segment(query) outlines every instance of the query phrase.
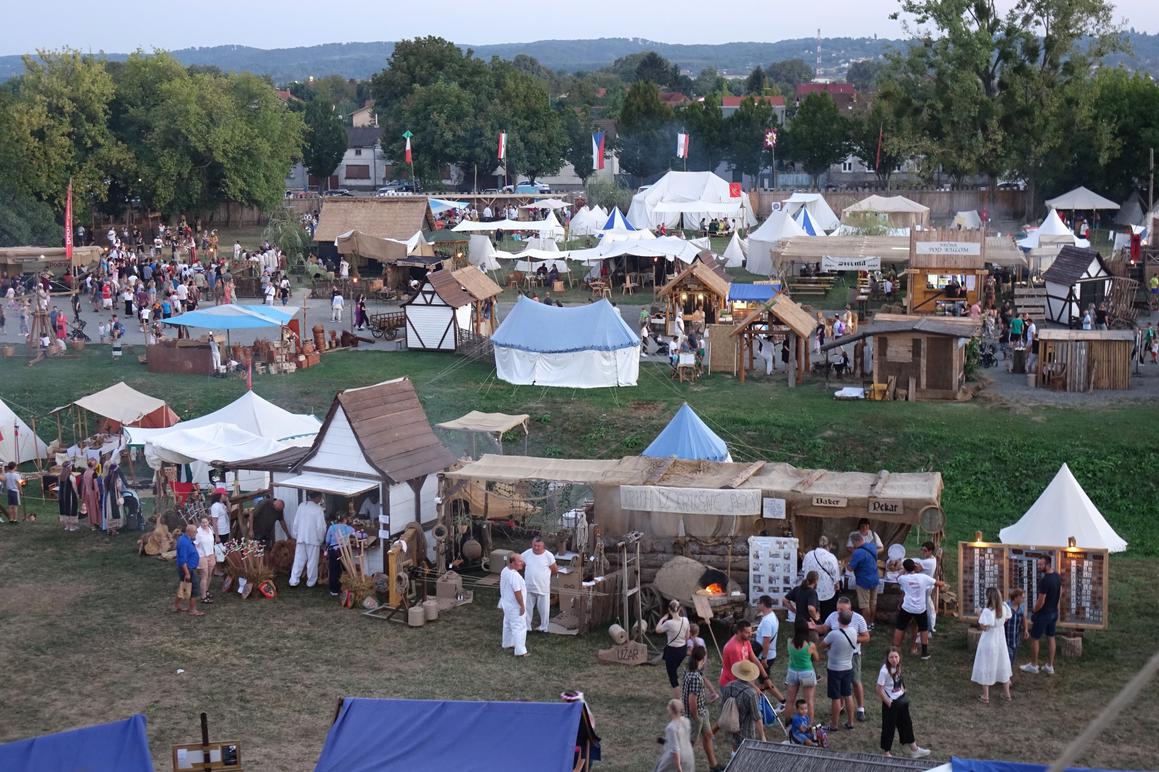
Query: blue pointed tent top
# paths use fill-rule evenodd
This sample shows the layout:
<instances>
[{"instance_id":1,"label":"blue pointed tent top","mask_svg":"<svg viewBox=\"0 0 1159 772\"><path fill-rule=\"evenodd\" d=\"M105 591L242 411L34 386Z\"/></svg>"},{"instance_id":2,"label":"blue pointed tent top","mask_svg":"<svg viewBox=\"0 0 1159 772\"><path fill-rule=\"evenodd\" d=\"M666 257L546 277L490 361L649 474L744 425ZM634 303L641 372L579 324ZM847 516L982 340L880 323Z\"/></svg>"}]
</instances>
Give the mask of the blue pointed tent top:
<instances>
[{"instance_id":1,"label":"blue pointed tent top","mask_svg":"<svg viewBox=\"0 0 1159 772\"><path fill-rule=\"evenodd\" d=\"M819 235L819 231L823 233L816 225L813 219L806 208L802 207L795 218L794 218L808 236L815 236Z\"/></svg>"},{"instance_id":2,"label":"blue pointed tent top","mask_svg":"<svg viewBox=\"0 0 1159 772\"><path fill-rule=\"evenodd\" d=\"M726 461L729 457L729 451L724 441L706 425L687 403L684 403L668 424L642 453L642 456L664 458L674 456L679 459L695 460Z\"/></svg>"},{"instance_id":3,"label":"blue pointed tent top","mask_svg":"<svg viewBox=\"0 0 1159 772\"><path fill-rule=\"evenodd\" d=\"M614 207L601 231L611 231L615 230L624 231L636 231L637 229L628 222L618 208Z\"/></svg>"}]
</instances>

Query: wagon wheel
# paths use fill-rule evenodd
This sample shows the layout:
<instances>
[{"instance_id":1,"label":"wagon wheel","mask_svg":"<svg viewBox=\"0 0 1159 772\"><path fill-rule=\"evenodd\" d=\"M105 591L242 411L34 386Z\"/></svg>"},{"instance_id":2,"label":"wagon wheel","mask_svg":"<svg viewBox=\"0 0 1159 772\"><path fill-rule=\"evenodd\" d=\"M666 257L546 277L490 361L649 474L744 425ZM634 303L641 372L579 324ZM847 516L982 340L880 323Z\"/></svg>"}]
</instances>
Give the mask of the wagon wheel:
<instances>
[{"instance_id":1,"label":"wagon wheel","mask_svg":"<svg viewBox=\"0 0 1159 772\"><path fill-rule=\"evenodd\" d=\"M381 324L374 324L371 328L371 332L373 337L377 339L381 339L384 334L384 330Z\"/></svg>"},{"instance_id":2,"label":"wagon wheel","mask_svg":"<svg viewBox=\"0 0 1159 772\"><path fill-rule=\"evenodd\" d=\"M385 335L386 339L392 341L396 339L398 335L399 327L392 324L385 327L383 331Z\"/></svg>"},{"instance_id":3,"label":"wagon wheel","mask_svg":"<svg viewBox=\"0 0 1159 772\"><path fill-rule=\"evenodd\" d=\"M647 623L649 631L654 630L656 625L665 612L666 606L663 598L654 585L646 585L641 588L641 605L643 617Z\"/></svg>"}]
</instances>

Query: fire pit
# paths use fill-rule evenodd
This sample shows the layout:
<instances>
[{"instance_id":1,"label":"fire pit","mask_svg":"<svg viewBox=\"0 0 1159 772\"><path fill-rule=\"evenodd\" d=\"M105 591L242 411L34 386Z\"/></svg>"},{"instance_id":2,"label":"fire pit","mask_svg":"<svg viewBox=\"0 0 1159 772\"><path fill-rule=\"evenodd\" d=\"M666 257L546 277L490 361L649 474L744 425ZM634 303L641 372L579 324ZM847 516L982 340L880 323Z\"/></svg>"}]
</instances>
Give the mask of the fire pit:
<instances>
[{"instance_id":1,"label":"fire pit","mask_svg":"<svg viewBox=\"0 0 1159 772\"><path fill-rule=\"evenodd\" d=\"M746 600L740 586L723 572L688 557L676 556L664 564L657 573L653 584L645 590L645 604L649 618L656 620L663 614L665 606L669 600L676 599L691 613L695 613L693 598L699 596L707 598L715 616L726 616L730 614L744 614Z\"/></svg>"}]
</instances>

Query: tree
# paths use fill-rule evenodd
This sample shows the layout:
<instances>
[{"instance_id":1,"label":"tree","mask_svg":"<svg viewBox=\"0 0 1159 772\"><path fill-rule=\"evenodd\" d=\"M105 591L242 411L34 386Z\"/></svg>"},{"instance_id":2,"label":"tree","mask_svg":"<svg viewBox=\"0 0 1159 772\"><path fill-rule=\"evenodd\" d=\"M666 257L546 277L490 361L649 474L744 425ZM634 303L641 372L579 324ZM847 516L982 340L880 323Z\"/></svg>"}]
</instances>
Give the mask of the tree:
<instances>
[{"instance_id":1,"label":"tree","mask_svg":"<svg viewBox=\"0 0 1159 772\"><path fill-rule=\"evenodd\" d=\"M539 176L557 173L563 163L563 153L568 141L558 114L551 106L545 84L534 77L503 62L492 62L492 69L496 82L495 97L492 101L493 122L508 133L507 160L512 178L523 173L533 182Z\"/></svg>"},{"instance_id":2,"label":"tree","mask_svg":"<svg viewBox=\"0 0 1159 772\"><path fill-rule=\"evenodd\" d=\"M813 67L800 58L796 58L772 63L766 69L767 78L776 89L783 95L790 96L794 94L797 85L811 81L815 75Z\"/></svg>"},{"instance_id":3,"label":"tree","mask_svg":"<svg viewBox=\"0 0 1159 772\"><path fill-rule=\"evenodd\" d=\"M750 73L745 82L745 94L752 95L763 95L768 87L769 81L768 77L765 72L761 67L757 66Z\"/></svg>"},{"instance_id":4,"label":"tree","mask_svg":"<svg viewBox=\"0 0 1159 772\"><path fill-rule=\"evenodd\" d=\"M855 113L847 119L849 150L858 156L875 173L879 185L887 187L894 170L907 160L917 148L907 127L903 105L893 92L878 93L867 111Z\"/></svg>"},{"instance_id":5,"label":"tree","mask_svg":"<svg viewBox=\"0 0 1159 772\"><path fill-rule=\"evenodd\" d=\"M764 147L765 132L776 125L772 107L765 100L746 97L741 102L737 110L723 123L723 153L725 160L729 161L736 170L753 177L757 176L762 168L766 167L770 161L769 156Z\"/></svg>"},{"instance_id":6,"label":"tree","mask_svg":"<svg viewBox=\"0 0 1159 772\"><path fill-rule=\"evenodd\" d=\"M846 155L846 122L829 93L819 92L808 95L802 102L788 132L789 153L792 159L800 163L807 173L813 176L815 187L818 182L818 177Z\"/></svg>"},{"instance_id":7,"label":"tree","mask_svg":"<svg viewBox=\"0 0 1159 772\"><path fill-rule=\"evenodd\" d=\"M875 90L877 76L885 68L885 64L882 60L866 59L851 63L848 67L845 80L856 88L858 92L866 93Z\"/></svg>"},{"instance_id":8,"label":"tree","mask_svg":"<svg viewBox=\"0 0 1159 772\"><path fill-rule=\"evenodd\" d=\"M307 104L304 115L304 141L302 159L304 165L311 176L321 179L329 177L342 161L347 147L347 138L345 128L334 106L315 98Z\"/></svg>"},{"instance_id":9,"label":"tree","mask_svg":"<svg viewBox=\"0 0 1159 772\"><path fill-rule=\"evenodd\" d=\"M22 246L31 244L52 246L61 244L63 240L62 226L55 221L53 208L27 194L6 185L0 188L0 247Z\"/></svg>"},{"instance_id":10,"label":"tree","mask_svg":"<svg viewBox=\"0 0 1159 772\"><path fill-rule=\"evenodd\" d=\"M660 86L670 86L674 75L679 73L674 64L652 51L648 51L642 57L637 65L635 72L635 79L653 83Z\"/></svg>"},{"instance_id":11,"label":"tree","mask_svg":"<svg viewBox=\"0 0 1159 772\"><path fill-rule=\"evenodd\" d=\"M435 36L399 41L395 46L386 68L371 78L370 90L381 115L393 110L418 90L442 82L459 84L462 88L470 89L486 80L486 65L474 57L470 50L465 52L452 42Z\"/></svg>"},{"instance_id":12,"label":"tree","mask_svg":"<svg viewBox=\"0 0 1159 772\"><path fill-rule=\"evenodd\" d=\"M715 95L727 93L729 84L717 70L711 67L702 69L692 83L692 95L706 98Z\"/></svg>"},{"instance_id":13,"label":"tree","mask_svg":"<svg viewBox=\"0 0 1159 772\"><path fill-rule=\"evenodd\" d=\"M620 167L629 173L641 178L651 177L668 168L674 154L675 138L671 123L673 115L670 109L660 101L658 89L655 84L641 80L633 84L625 95L618 122L618 141Z\"/></svg>"},{"instance_id":14,"label":"tree","mask_svg":"<svg viewBox=\"0 0 1159 772\"><path fill-rule=\"evenodd\" d=\"M585 108L565 107L560 108L560 121L567 139L564 155L565 160L572 165L574 172L581 180L586 182L593 171L592 138L592 125L589 111Z\"/></svg>"},{"instance_id":15,"label":"tree","mask_svg":"<svg viewBox=\"0 0 1159 772\"><path fill-rule=\"evenodd\" d=\"M690 145L688 161L688 167L695 170L713 170L722 158L724 146L727 140L725 131L726 127L718 96L710 96L701 101L687 103L678 109L675 116L677 124L690 133Z\"/></svg>"}]
</instances>

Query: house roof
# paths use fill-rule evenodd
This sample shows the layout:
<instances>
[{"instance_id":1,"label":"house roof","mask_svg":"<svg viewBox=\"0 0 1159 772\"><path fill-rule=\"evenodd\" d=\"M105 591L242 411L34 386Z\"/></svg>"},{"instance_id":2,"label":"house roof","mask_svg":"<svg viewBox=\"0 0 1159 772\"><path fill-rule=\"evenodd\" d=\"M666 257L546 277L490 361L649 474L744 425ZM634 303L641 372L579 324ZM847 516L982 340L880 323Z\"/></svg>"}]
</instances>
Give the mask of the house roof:
<instances>
[{"instance_id":1,"label":"house roof","mask_svg":"<svg viewBox=\"0 0 1159 772\"><path fill-rule=\"evenodd\" d=\"M785 106L785 100L783 96L778 95L758 96L751 95L747 96L723 96L721 104L722 108L738 108L744 99L754 99L769 105L782 107Z\"/></svg>"},{"instance_id":2,"label":"house roof","mask_svg":"<svg viewBox=\"0 0 1159 772\"><path fill-rule=\"evenodd\" d=\"M980 335L982 322L968 318L878 313L873 318L872 322L861 326L856 333L829 341L819 349L823 351L849 344L866 338L897 333L918 333L948 336L958 338L969 338Z\"/></svg>"},{"instance_id":3,"label":"house roof","mask_svg":"<svg viewBox=\"0 0 1159 772\"><path fill-rule=\"evenodd\" d=\"M354 127L345 127L348 148L367 148L372 147L378 144L383 134L383 128L375 126Z\"/></svg>"},{"instance_id":4,"label":"house roof","mask_svg":"<svg viewBox=\"0 0 1159 772\"><path fill-rule=\"evenodd\" d=\"M502 293L502 288L481 270L475 266L466 266L466 267L454 270L452 274L466 292L470 294L475 300L484 300L497 296Z\"/></svg>"},{"instance_id":5,"label":"house roof","mask_svg":"<svg viewBox=\"0 0 1159 772\"><path fill-rule=\"evenodd\" d=\"M659 96L660 101L664 104L671 106L680 105L690 101L686 95L680 92L662 92Z\"/></svg>"},{"instance_id":6,"label":"house roof","mask_svg":"<svg viewBox=\"0 0 1159 772\"><path fill-rule=\"evenodd\" d=\"M1093 261L1098 261L1104 272L1108 273L1099 253L1091 249L1064 245L1051 265L1042 275L1043 281L1070 287L1079 281Z\"/></svg>"},{"instance_id":7,"label":"house roof","mask_svg":"<svg viewBox=\"0 0 1159 772\"><path fill-rule=\"evenodd\" d=\"M933 762L923 761L874 754L839 752L818 748L749 740L745 740L726 768L728 772L825 772L838 768L845 772L887 772L891 770L928 770L937 765Z\"/></svg>"},{"instance_id":8,"label":"house roof","mask_svg":"<svg viewBox=\"0 0 1159 772\"><path fill-rule=\"evenodd\" d=\"M366 387L345 390L337 394L314 446L319 447L338 407L344 410L354 435L367 461L394 483L399 483L445 470L455 462L455 457L436 437L411 381L406 377Z\"/></svg>"},{"instance_id":9,"label":"house roof","mask_svg":"<svg viewBox=\"0 0 1159 772\"><path fill-rule=\"evenodd\" d=\"M810 82L798 84L795 89L795 97L800 98L813 93L828 93L834 96L840 95L845 96L856 96L856 90L853 84L841 82L826 83Z\"/></svg>"},{"instance_id":10,"label":"house roof","mask_svg":"<svg viewBox=\"0 0 1159 772\"><path fill-rule=\"evenodd\" d=\"M794 333L803 338L810 336L817 327L817 320L794 301L784 294L779 294L770 302L755 310L742 319L729 334L735 336L767 313L790 328Z\"/></svg>"},{"instance_id":11,"label":"house roof","mask_svg":"<svg viewBox=\"0 0 1159 772\"><path fill-rule=\"evenodd\" d=\"M407 241L418 231L433 230L434 220L426 197L400 197L348 199L326 198L323 203L314 237L315 242L334 242L340 234L356 231L372 236Z\"/></svg>"},{"instance_id":12,"label":"house roof","mask_svg":"<svg viewBox=\"0 0 1159 772\"><path fill-rule=\"evenodd\" d=\"M656 297L663 297L675 291L686 281L690 278L694 278L715 294L723 298L728 298L730 282L720 269L715 269L697 259L677 275L670 282L659 289Z\"/></svg>"}]
</instances>

